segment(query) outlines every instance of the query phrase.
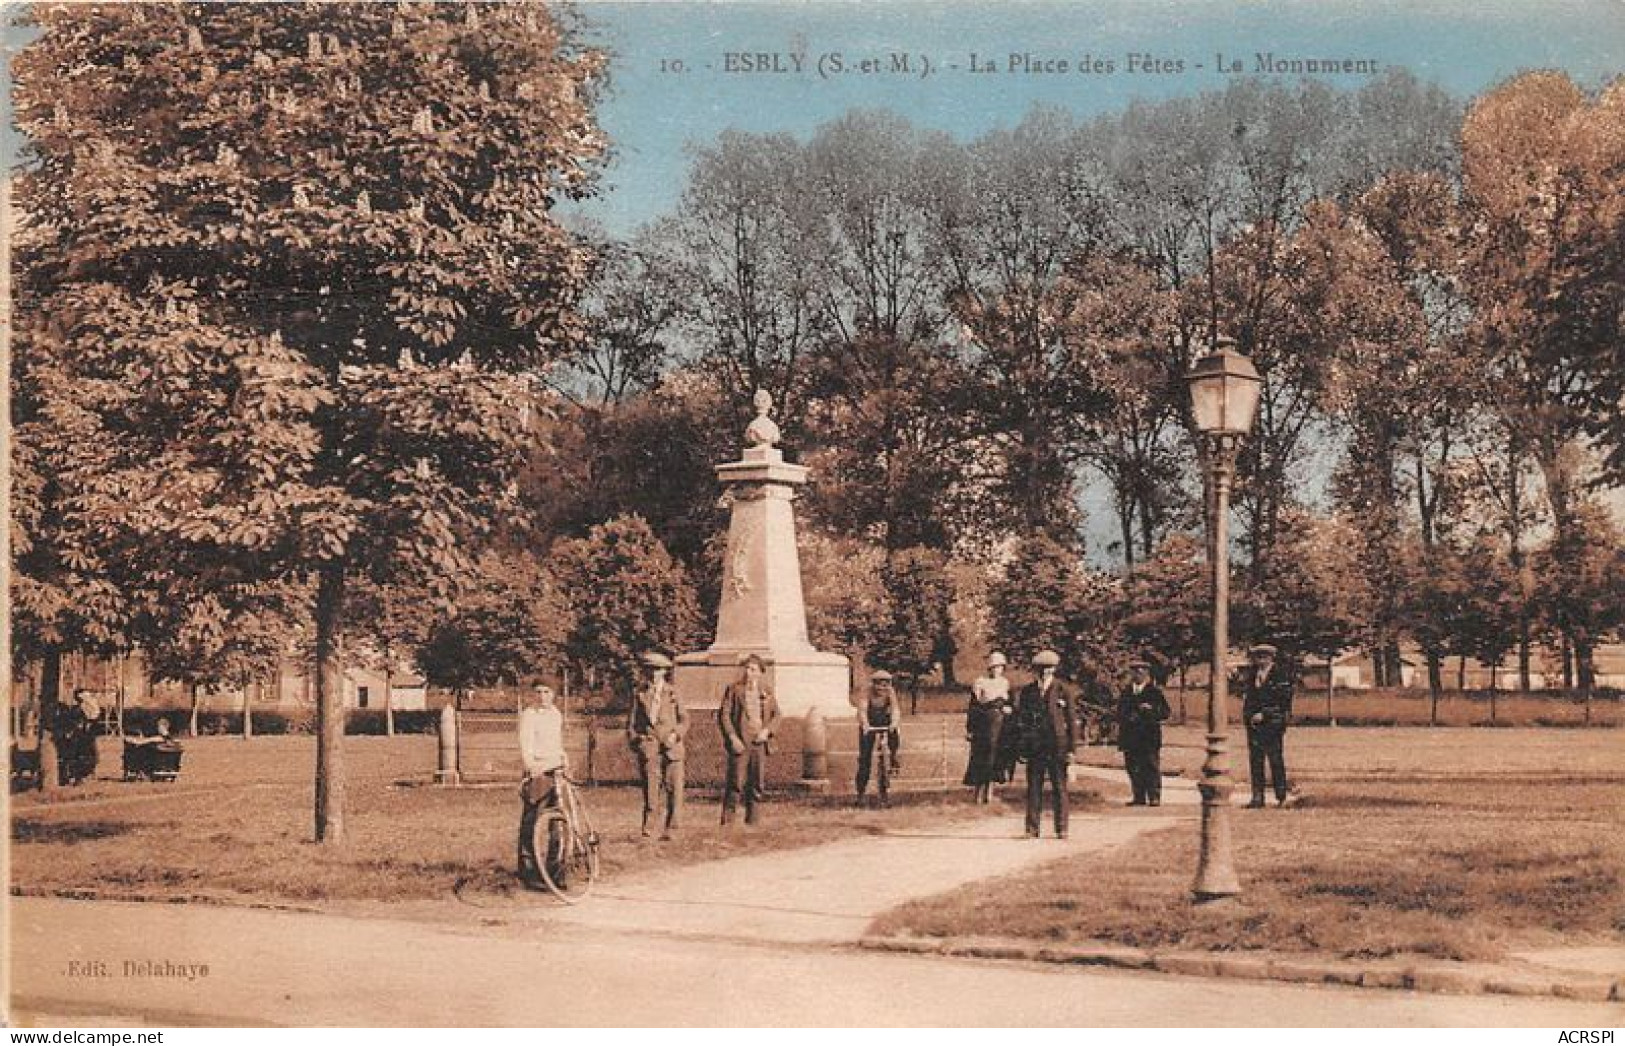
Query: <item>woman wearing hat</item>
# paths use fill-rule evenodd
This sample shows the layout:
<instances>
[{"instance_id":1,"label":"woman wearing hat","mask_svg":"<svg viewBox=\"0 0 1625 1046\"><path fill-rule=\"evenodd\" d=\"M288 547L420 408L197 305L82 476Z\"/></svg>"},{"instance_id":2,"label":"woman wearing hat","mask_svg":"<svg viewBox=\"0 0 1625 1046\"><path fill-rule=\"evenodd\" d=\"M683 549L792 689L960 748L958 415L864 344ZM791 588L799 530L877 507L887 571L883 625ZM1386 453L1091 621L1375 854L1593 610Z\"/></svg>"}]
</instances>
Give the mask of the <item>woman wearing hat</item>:
<instances>
[{"instance_id":1,"label":"woman wearing hat","mask_svg":"<svg viewBox=\"0 0 1625 1046\"><path fill-rule=\"evenodd\" d=\"M1007 781L1000 742L1006 717L1013 711L1009 681L1005 675L1007 660L1002 653L994 652L988 657L987 674L974 681L966 721L966 736L970 744L970 757L962 783L973 788L975 800L980 803L990 803L992 784Z\"/></svg>"}]
</instances>

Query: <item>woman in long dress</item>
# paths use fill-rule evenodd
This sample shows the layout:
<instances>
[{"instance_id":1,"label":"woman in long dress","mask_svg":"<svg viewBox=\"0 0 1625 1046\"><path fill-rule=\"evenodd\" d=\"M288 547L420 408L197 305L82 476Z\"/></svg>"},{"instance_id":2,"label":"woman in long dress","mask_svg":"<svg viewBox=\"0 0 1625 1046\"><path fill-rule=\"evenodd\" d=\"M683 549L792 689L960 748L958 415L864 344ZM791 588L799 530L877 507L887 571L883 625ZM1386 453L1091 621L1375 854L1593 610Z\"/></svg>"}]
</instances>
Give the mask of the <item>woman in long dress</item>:
<instances>
[{"instance_id":1,"label":"woman in long dress","mask_svg":"<svg viewBox=\"0 0 1625 1046\"><path fill-rule=\"evenodd\" d=\"M970 756L963 783L973 788L975 800L980 803L990 802L992 784L1004 781L1000 742L1006 717L1012 712L1009 681L1005 676L1007 661L1002 653L995 652L989 655L987 673L974 682L967 714L966 735L970 745Z\"/></svg>"}]
</instances>

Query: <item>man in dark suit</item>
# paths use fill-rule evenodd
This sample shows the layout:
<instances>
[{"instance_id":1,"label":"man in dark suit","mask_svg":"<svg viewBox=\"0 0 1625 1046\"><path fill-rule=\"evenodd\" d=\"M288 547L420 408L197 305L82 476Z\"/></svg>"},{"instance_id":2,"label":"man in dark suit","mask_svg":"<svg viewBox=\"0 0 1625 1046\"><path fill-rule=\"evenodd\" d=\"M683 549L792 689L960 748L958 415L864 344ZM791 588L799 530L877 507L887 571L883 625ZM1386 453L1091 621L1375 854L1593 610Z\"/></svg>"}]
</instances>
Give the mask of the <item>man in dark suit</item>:
<instances>
[{"instance_id":1,"label":"man in dark suit","mask_svg":"<svg viewBox=\"0 0 1625 1046\"><path fill-rule=\"evenodd\" d=\"M639 658L645 682L634 695L627 725L628 742L636 757L643 793L642 836L651 835L651 816L663 806L662 839L668 839L678 827L684 800L684 742L687 726L684 711L668 679L672 662L662 654L650 650Z\"/></svg>"},{"instance_id":2,"label":"man in dark suit","mask_svg":"<svg viewBox=\"0 0 1625 1046\"><path fill-rule=\"evenodd\" d=\"M1077 742L1077 724L1074 694L1069 686L1056 677L1061 658L1054 651L1044 650L1033 656L1032 667L1036 678L1022 689L1017 703L1016 718L1020 726L1023 752L1027 762L1026 835L1031 838L1039 837L1045 782L1049 781L1053 792L1054 824L1057 837L1066 838L1068 830L1068 808L1067 781L1070 756Z\"/></svg>"},{"instance_id":3,"label":"man in dark suit","mask_svg":"<svg viewBox=\"0 0 1625 1046\"><path fill-rule=\"evenodd\" d=\"M1162 722L1169 718L1171 710L1161 689L1152 679L1148 661L1137 659L1130 663L1130 683L1120 692L1117 704L1118 746L1122 751L1133 794L1130 806L1160 806L1160 749L1162 742Z\"/></svg>"},{"instance_id":4,"label":"man in dark suit","mask_svg":"<svg viewBox=\"0 0 1625 1046\"><path fill-rule=\"evenodd\" d=\"M1265 804L1265 769L1267 761L1274 793L1279 806L1287 805L1290 792L1284 758L1284 737L1291 715L1293 684L1289 671L1277 662L1277 649L1270 644L1259 644L1249 651L1251 663L1242 673L1241 686L1243 693L1242 715L1247 731L1252 796L1248 808L1262 808Z\"/></svg>"},{"instance_id":5,"label":"man in dark suit","mask_svg":"<svg viewBox=\"0 0 1625 1046\"><path fill-rule=\"evenodd\" d=\"M761 797L764 770L771 739L781 717L775 697L764 684L765 662L753 653L744 661L744 678L726 688L718 713L718 720L727 752L728 765L722 804L721 824L727 825L733 822L737 801L743 795L746 824L756 824L758 803Z\"/></svg>"}]
</instances>

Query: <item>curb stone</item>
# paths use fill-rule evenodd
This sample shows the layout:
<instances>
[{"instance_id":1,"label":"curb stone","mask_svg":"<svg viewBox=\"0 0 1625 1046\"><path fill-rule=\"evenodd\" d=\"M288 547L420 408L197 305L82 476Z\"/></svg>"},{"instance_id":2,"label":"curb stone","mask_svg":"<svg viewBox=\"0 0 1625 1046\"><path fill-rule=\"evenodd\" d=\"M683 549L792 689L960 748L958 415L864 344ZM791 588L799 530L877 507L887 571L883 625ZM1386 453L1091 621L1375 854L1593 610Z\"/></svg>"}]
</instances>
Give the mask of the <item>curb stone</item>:
<instances>
[{"instance_id":1,"label":"curb stone","mask_svg":"<svg viewBox=\"0 0 1625 1046\"><path fill-rule=\"evenodd\" d=\"M1310 958L1290 959L1222 953L1192 952L1155 953L1141 949L1104 943L1054 944L980 937L936 938L866 936L857 943L860 948L893 952L1150 970L1175 975L1281 981L1291 983L1321 983L1377 989L1412 990L1444 994L1496 994L1529 997L1552 997L1592 1002L1625 1002L1625 982L1595 977L1564 978L1554 973L1507 969L1489 970L1460 968L1445 964L1419 965L1369 965Z\"/></svg>"},{"instance_id":2,"label":"curb stone","mask_svg":"<svg viewBox=\"0 0 1625 1046\"><path fill-rule=\"evenodd\" d=\"M1371 967L1363 970L1360 975L1359 986L1392 989L1411 989L1415 987L1413 971L1408 968L1386 967Z\"/></svg>"}]
</instances>

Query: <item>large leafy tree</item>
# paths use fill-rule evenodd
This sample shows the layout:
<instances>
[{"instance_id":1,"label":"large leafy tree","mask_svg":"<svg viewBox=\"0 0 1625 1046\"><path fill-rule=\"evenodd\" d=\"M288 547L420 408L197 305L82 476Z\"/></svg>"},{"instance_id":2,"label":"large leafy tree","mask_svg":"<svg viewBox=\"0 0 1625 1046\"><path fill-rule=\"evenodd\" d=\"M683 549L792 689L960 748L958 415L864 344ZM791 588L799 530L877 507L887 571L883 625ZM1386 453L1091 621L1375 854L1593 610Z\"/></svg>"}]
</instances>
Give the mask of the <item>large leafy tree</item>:
<instances>
[{"instance_id":1,"label":"large leafy tree","mask_svg":"<svg viewBox=\"0 0 1625 1046\"><path fill-rule=\"evenodd\" d=\"M1024 664L1033 652L1050 647L1062 656L1061 674L1081 682L1090 701L1103 701L1114 681L1123 677L1129 652L1121 629L1125 617L1124 588L1118 579L1087 569L1077 549L1039 531L1020 541L1005 567L1003 579L991 598L992 639L1017 664Z\"/></svg>"},{"instance_id":2,"label":"large leafy tree","mask_svg":"<svg viewBox=\"0 0 1625 1046\"><path fill-rule=\"evenodd\" d=\"M1211 652L1212 612L1209 569L1202 543L1187 535L1175 534L1162 543L1151 558L1138 565L1126 580L1124 632L1128 643L1164 671L1180 676L1182 702L1185 669L1205 661Z\"/></svg>"},{"instance_id":3,"label":"large leafy tree","mask_svg":"<svg viewBox=\"0 0 1625 1046\"><path fill-rule=\"evenodd\" d=\"M601 55L574 47L564 27L540 4L42 5L31 15L41 34L16 60L17 115L35 161L18 190L35 232L19 261L38 331L21 349L60 361L102 397L89 407L115 451L120 510L151 531L140 547L237 585L257 576L307 581L312 587L319 718L315 836L336 842L345 835L340 662L346 586L356 576L416 575L441 599L468 562L470 541L507 507L526 429L525 378L572 346L581 328L572 308L589 270L587 254L551 216L555 201L586 194L602 143L589 106Z\"/></svg>"},{"instance_id":4,"label":"large leafy tree","mask_svg":"<svg viewBox=\"0 0 1625 1046\"><path fill-rule=\"evenodd\" d=\"M430 623L415 656L427 682L462 694L476 687L516 683L554 671L562 657L572 617L567 596L531 555L490 553L482 557L474 584L464 594L454 611Z\"/></svg>"},{"instance_id":5,"label":"large leafy tree","mask_svg":"<svg viewBox=\"0 0 1625 1046\"><path fill-rule=\"evenodd\" d=\"M635 674L636 657L649 650L662 650L674 655L695 648L701 628L698 604L687 571L675 560L641 517L625 515L592 528L585 537L558 542L551 551L547 567L553 583L574 613L573 625L565 639L565 652L571 664L584 675L589 669L604 678L628 684Z\"/></svg>"},{"instance_id":6,"label":"large leafy tree","mask_svg":"<svg viewBox=\"0 0 1625 1046\"><path fill-rule=\"evenodd\" d=\"M1372 594L1362 568L1360 539L1354 526L1343 518L1320 519L1300 512L1285 516L1279 569L1268 585L1245 587L1238 601L1238 637L1251 642L1271 641L1282 646L1288 655L1332 658L1345 649L1363 642L1371 617Z\"/></svg>"},{"instance_id":7,"label":"large leafy tree","mask_svg":"<svg viewBox=\"0 0 1625 1046\"><path fill-rule=\"evenodd\" d=\"M917 685L919 678L929 672L934 663L951 664L955 646L951 625L950 611L955 593L945 554L926 548L896 550L888 556L882 571L882 580L887 598L886 620L878 635L871 659L875 663L900 672Z\"/></svg>"},{"instance_id":8,"label":"large leafy tree","mask_svg":"<svg viewBox=\"0 0 1625 1046\"><path fill-rule=\"evenodd\" d=\"M1619 391L1616 365L1622 328L1621 296L1625 286L1625 256L1620 247L1625 215L1620 203L1625 152L1618 129L1623 95L1617 84L1594 102L1561 72L1523 74L1475 101L1462 125L1464 206L1473 223L1465 259L1469 285L1476 307L1472 332L1482 346L1498 391L1493 404L1508 447L1508 477L1516 481L1520 456L1532 459L1539 469L1557 545L1580 556L1588 533L1585 517L1590 464L1580 439L1588 431L1618 437ZM1514 569L1522 576L1528 564L1516 521L1516 490L1509 493L1508 530ZM1529 636L1533 606L1526 604L1520 619L1519 669L1522 686L1529 683ZM1573 618L1564 614L1557 622L1571 644L1590 641L1572 633ZM1616 450L1610 471L1618 475Z\"/></svg>"}]
</instances>

